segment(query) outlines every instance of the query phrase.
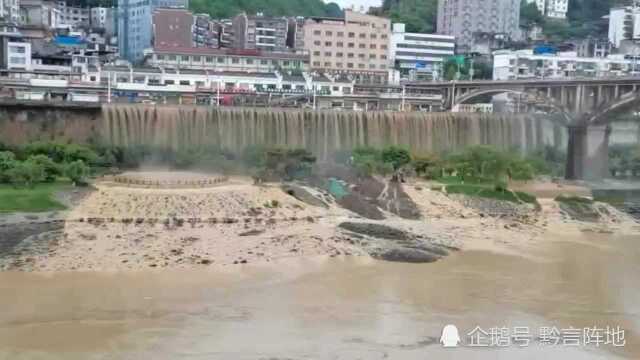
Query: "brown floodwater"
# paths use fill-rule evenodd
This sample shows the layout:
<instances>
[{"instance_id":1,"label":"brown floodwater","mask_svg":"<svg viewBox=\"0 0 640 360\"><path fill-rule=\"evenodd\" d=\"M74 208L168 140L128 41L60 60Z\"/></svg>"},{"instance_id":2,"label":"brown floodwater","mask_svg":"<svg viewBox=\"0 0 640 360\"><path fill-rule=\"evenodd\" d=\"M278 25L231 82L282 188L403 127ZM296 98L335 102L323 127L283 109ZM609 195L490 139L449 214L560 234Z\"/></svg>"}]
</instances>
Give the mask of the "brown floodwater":
<instances>
[{"instance_id":1,"label":"brown floodwater","mask_svg":"<svg viewBox=\"0 0 640 360\"><path fill-rule=\"evenodd\" d=\"M417 265L381 262L359 258L298 260L266 265L235 266L197 271L162 270L120 273L0 273L0 359L384 359L538 359L542 358L585 359L640 358L640 251L637 237L591 234L573 238L552 239L523 257L485 252L460 252L434 264ZM444 348L438 343L445 324L456 324L466 345L470 344L465 334L477 326L488 331L492 327L529 327L531 335L536 337L540 327L574 328L620 326L625 330L625 347L543 345L534 338L527 347Z\"/></svg>"}]
</instances>

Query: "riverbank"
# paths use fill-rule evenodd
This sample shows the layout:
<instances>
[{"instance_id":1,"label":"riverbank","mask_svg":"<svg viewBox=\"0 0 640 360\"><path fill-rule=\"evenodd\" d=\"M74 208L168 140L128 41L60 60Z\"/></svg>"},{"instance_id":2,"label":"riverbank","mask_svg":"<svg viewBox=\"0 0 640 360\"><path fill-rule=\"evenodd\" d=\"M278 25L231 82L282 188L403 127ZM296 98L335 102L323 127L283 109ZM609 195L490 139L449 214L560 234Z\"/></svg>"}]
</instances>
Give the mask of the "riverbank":
<instances>
[{"instance_id":1,"label":"riverbank","mask_svg":"<svg viewBox=\"0 0 640 360\"><path fill-rule=\"evenodd\" d=\"M0 267L4 270L37 271L66 271L133 270L161 268L191 268L231 266L240 264L276 262L288 258L355 256L407 262L432 262L459 250L487 250L500 253L521 254L545 237L550 228L567 232L626 233L640 230L637 224L623 213L603 204L598 207L601 216L595 222L572 218L552 199L539 199L540 207L443 193L432 189L433 184L415 180L402 185L404 195L382 201L390 211L381 209L384 219L369 219L346 209L350 206L318 188L296 185L297 193L278 184L253 185L250 179L237 177L219 186L194 189L150 189L127 187L104 182L97 182L94 189L80 195L68 196L69 210L64 212L23 215L0 215ZM411 202L418 210L418 218L405 218L392 212L400 207L398 199ZM380 191L388 196L389 191L386 187Z\"/></svg>"}]
</instances>

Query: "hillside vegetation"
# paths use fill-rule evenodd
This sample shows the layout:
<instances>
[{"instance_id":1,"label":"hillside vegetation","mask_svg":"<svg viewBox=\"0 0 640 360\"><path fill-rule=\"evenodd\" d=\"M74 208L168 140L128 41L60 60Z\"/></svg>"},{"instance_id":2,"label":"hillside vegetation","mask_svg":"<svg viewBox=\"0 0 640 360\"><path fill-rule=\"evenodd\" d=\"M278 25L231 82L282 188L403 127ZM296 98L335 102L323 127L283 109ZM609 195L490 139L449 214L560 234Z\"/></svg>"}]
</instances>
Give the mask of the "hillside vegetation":
<instances>
[{"instance_id":1,"label":"hillside vegetation","mask_svg":"<svg viewBox=\"0 0 640 360\"><path fill-rule=\"evenodd\" d=\"M214 18L230 18L242 12L249 14L263 13L268 16L330 16L335 17L341 15L341 9L337 4L333 3L326 4L321 0L190 0L190 6L191 10L197 13L206 13L210 15Z\"/></svg>"}]
</instances>

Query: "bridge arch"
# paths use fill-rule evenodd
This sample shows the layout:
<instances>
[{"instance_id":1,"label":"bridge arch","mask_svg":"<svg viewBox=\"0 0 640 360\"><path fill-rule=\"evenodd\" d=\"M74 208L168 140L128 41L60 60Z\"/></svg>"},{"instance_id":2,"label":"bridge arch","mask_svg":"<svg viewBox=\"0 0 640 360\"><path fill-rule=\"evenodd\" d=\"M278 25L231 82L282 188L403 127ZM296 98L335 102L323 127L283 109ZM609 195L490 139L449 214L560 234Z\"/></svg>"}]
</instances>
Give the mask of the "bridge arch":
<instances>
[{"instance_id":1,"label":"bridge arch","mask_svg":"<svg viewBox=\"0 0 640 360\"><path fill-rule=\"evenodd\" d=\"M528 95L526 96L534 95L539 102L535 105L538 107L551 109L553 111L562 115L562 119L551 119L551 121L555 122L562 126L567 127L575 123L575 119L571 112L566 107L561 105L553 98L551 98L538 92L537 93L520 90L505 88L499 88L497 89L485 89L475 90L465 94L457 98L454 106L465 103L479 97L489 95L495 95L505 93L509 93L521 95Z\"/></svg>"},{"instance_id":2,"label":"bridge arch","mask_svg":"<svg viewBox=\"0 0 640 360\"><path fill-rule=\"evenodd\" d=\"M640 92L633 92L627 93L607 103L601 105L594 111L586 114L580 119L578 123L585 127L594 126L607 126L615 122L615 118L611 117L611 115L629 110L634 107L640 105Z\"/></svg>"}]
</instances>

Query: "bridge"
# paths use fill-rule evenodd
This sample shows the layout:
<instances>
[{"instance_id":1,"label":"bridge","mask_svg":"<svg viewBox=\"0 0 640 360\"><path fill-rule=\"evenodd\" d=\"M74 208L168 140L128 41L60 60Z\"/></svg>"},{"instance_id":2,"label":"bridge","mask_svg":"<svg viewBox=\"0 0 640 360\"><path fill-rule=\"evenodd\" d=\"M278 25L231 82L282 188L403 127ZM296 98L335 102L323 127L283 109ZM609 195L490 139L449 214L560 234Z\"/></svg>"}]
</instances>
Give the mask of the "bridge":
<instances>
[{"instance_id":1,"label":"bridge","mask_svg":"<svg viewBox=\"0 0 640 360\"><path fill-rule=\"evenodd\" d=\"M567 153L568 156L566 174L567 179L600 179L608 176L608 149L610 126L616 119L615 114L631 110L640 104L640 77L617 77L613 78L557 79L529 79L502 81L410 82L402 85L402 92L409 93L423 91L441 91L443 95L444 108L453 109L460 104L471 103L497 94L508 93L519 95L533 109L543 109L547 113L562 114L558 117L552 117L554 121L567 128L569 137Z\"/></svg>"}]
</instances>

